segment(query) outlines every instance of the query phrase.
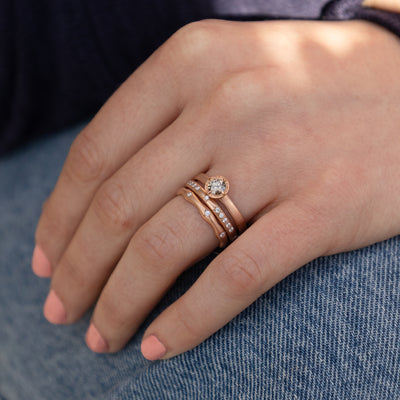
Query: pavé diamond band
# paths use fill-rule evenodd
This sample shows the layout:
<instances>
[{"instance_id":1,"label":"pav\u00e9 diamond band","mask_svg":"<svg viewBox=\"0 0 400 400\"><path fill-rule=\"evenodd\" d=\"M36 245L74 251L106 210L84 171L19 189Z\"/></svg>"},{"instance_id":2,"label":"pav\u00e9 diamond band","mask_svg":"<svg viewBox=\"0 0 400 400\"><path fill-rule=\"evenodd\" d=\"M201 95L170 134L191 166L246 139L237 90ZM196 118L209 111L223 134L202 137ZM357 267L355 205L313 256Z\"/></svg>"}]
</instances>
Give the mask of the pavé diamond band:
<instances>
[{"instance_id":1,"label":"pav\u00e9 diamond band","mask_svg":"<svg viewBox=\"0 0 400 400\"><path fill-rule=\"evenodd\" d=\"M210 177L202 173L187 182L184 187L178 190L177 195L181 195L189 202L196 206L203 219L207 221L213 229L216 236L219 241L219 247L225 247L246 229L246 223L242 215L227 194L229 190L229 183L227 179L222 176L218 176Z\"/></svg>"},{"instance_id":2,"label":"pav\u00e9 diamond band","mask_svg":"<svg viewBox=\"0 0 400 400\"><path fill-rule=\"evenodd\" d=\"M230 198L227 194L227 190L223 197L217 198L220 202L226 209L233 219L238 229L239 234L243 232L247 228L245 220L239 211ZM202 173L193 178L204 185L214 178L210 177L209 178L206 174ZM216 179L223 178L227 184L227 188L229 191L229 182L225 178L221 177L216 177Z\"/></svg>"},{"instance_id":3,"label":"pav\u00e9 diamond band","mask_svg":"<svg viewBox=\"0 0 400 400\"><path fill-rule=\"evenodd\" d=\"M195 206L198 210L202 218L211 225L217 238L219 241L219 247L222 248L227 246L228 242L228 238L223 228L219 223L217 219L211 211L201 201L196 195L195 193L188 189L182 187L178 190L177 194L183 196L185 200L189 202Z\"/></svg>"},{"instance_id":4,"label":"pav\u00e9 diamond band","mask_svg":"<svg viewBox=\"0 0 400 400\"><path fill-rule=\"evenodd\" d=\"M221 206L215 199L211 198L208 192L204 188L200 186L201 184L195 181L191 180L186 183L185 187L193 191L215 216L225 231L228 236L229 240L232 241L236 238L238 234L234 221L232 221L229 215L222 210Z\"/></svg>"}]
</instances>

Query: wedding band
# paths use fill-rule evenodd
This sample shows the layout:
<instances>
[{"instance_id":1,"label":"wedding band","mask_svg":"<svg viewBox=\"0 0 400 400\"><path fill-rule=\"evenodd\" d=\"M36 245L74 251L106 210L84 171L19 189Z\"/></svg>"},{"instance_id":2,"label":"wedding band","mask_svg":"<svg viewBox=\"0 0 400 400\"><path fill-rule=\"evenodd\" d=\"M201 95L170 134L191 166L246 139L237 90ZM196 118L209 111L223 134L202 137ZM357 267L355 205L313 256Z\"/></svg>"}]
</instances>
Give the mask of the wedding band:
<instances>
[{"instance_id":1,"label":"wedding band","mask_svg":"<svg viewBox=\"0 0 400 400\"><path fill-rule=\"evenodd\" d=\"M219 247L223 248L228 245L228 241L231 242L236 239L238 235L246 229L246 223L242 215L227 194L229 190L229 182L225 177L221 176L210 177L202 173L189 181L177 191L177 195L181 195L187 201L194 205L198 210L202 218L210 224L219 242Z\"/></svg>"},{"instance_id":2,"label":"wedding band","mask_svg":"<svg viewBox=\"0 0 400 400\"><path fill-rule=\"evenodd\" d=\"M211 225L217 238L219 241L219 248L225 248L228 242L228 237L225 231L219 223L217 219L214 215L200 200L195 193L188 189L182 187L178 190L177 194L183 196L185 200L186 200L195 206L199 211L202 218Z\"/></svg>"},{"instance_id":3,"label":"wedding band","mask_svg":"<svg viewBox=\"0 0 400 400\"><path fill-rule=\"evenodd\" d=\"M215 177L210 177L203 173L200 174L193 178L204 185L208 184L208 189L211 185L211 191L214 189L215 193L219 196L221 191L225 193L221 196L223 197L218 197L218 199L226 209L231 216L235 223L238 229L239 234L243 232L246 228L246 222L241 214L237 208L227 194L229 187L229 183L226 179L221 176ZM225 182L221 182L221 178L225 179ZM214 187L211 184L215 182ZM224 192L224 184L226 189Z\"/></svg>"},{"instance_id":4,"label":"wedding band","mask_svg":"<svg viewBox=\"0 0 400 400\"><path fill-rule=\"evenodd\" d=\"M236 227L228 214L227 214L222 210L220 205L214 200L210 196L203 187L201 187L196 181L190 180L186 183L185 187L193 191L214 214L224 229L228 236L230 241L233 241L238 235Z\"/></svg>"}]
</instances>

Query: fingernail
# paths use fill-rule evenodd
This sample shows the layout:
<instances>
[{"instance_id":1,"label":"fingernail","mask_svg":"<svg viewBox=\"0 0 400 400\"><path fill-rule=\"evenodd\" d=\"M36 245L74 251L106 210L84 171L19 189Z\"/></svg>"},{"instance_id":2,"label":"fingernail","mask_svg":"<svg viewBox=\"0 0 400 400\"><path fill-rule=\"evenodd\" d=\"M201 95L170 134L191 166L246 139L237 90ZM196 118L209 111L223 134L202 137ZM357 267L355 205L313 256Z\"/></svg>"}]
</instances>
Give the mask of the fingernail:
<instances>
[{"instance_id":1,"label":"fingernail","mask_svg":"<svg viewBox=\"0 0 400 400\"><path fill-rule=\"evenodd\" d=\"M32 260L32 269L35 274L40 277L46 278L51 277L52 273L52 268L50 263L48 259L43 251L40 247L36 245L36 246L33 253Z\"/></svg>"},{"instance_id":2,"label":"fingernail","mask_svg":"<svg viewBox=\"0 0 400 400\"><path fill-rule=\"evenodd\" d=\"M49 322L55 324L62 324L66 322L67 316L65 308L63 304L59 298L53 290L51 290L48 296L44 305L44 315Z\"/></svg>"},{"instance_id":3,"label":"fingernail","mask_svg":"<svg viewBox=\"0 0 400 400\"><path fill-rule=\"evenodd\" d=\"M93 351L98 353L102 353L107 352L108 348L108 344L107 343L101 335L93 323L91 323L87 331L86 336L86 342L89 348Z\"/></svg>"},{"instance_id":4,"label":"fingernail","mask_svg":"<svg viewBox=\"0 0 400 400\"><path fill-rule=\"evenodd\" d=\"M147 338L142 342L141 347L141 351L144 357L147 359L151 361L157 360L166 354L166 347L160 342L156 336L152 335Z\"/></svg>"}]
</instances>

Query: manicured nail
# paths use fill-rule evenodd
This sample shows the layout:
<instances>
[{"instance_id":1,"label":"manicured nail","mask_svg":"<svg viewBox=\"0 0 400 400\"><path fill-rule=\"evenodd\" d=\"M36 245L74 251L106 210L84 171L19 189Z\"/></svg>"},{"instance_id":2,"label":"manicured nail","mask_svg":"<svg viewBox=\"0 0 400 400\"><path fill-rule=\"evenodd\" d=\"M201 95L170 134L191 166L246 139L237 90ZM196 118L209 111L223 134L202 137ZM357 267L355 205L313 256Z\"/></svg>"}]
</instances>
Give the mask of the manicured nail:
<instances>
[{"instance_id":1,"label":"manicured nail","mask_svg":"<svg viewBox=\"0 0 400 400\"><path fill-rule=\"evenodd\" d=\"M52 273L52 268L50 263L48 259L43 251L40 247L36 245L36 246L33 253L32 260L32 269L35 274L40 277L46 278L51 277Z\"/></svg>"},{"instance_id":2,"label":"manicured nail","mask_svg":"<svg viewBox=\"0 0 400 400\"><path fill-rule=\"evenodd\" d=\"M86 342L89 348L93 351L99 353L103 353L108 351L108 345L107 343L101 335L93 323L91 323L86 334Z\"/></svg>"},{"instance_id":3,"label":"manicured nail","mask_svg":"<svg viewBox=\"0 0 400 400\"><path fill-rule=\"evenodd\" d=\"M141 347L141 351L144 357L149 360L152 361L160 359L160 358L166 354L166 347L160 342L156 336L152 335L147 338L142 342Z\"/></svg>"},{"instance_id":4,"label":"manicured nail","mask_svg":"<svg viewBox=\"0 0 400 400\"><path fill-rule=\"evenodd\" d=\"M67 316L65 308L63 304L59 298L53 290L51 290L48 296L44 305L44 315L48 321L54 324L62 324L66 322Z\"/></svg>"}]
</instances>

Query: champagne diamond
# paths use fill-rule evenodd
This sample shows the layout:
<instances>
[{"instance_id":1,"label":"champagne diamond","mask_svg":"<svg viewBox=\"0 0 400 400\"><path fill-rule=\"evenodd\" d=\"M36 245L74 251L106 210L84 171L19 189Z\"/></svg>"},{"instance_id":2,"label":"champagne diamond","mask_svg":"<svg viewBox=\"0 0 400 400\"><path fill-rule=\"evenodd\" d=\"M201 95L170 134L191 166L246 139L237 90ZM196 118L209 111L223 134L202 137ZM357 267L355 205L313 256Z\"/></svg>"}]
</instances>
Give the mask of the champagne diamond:
<instances>
[{"instance_id":1,"label":"champagne diamond","mask_svg":"<svg viewBox=\"0 0 400 400\"><path fill-rule=\"evenodd\" d=\"M229 183L224 177L220 176L216 177L212 177L208 179L206 183L205 188L210 197L215 198L220 198L224 196L228 193L229 187Z\"/></svg>"}]
</instances>

